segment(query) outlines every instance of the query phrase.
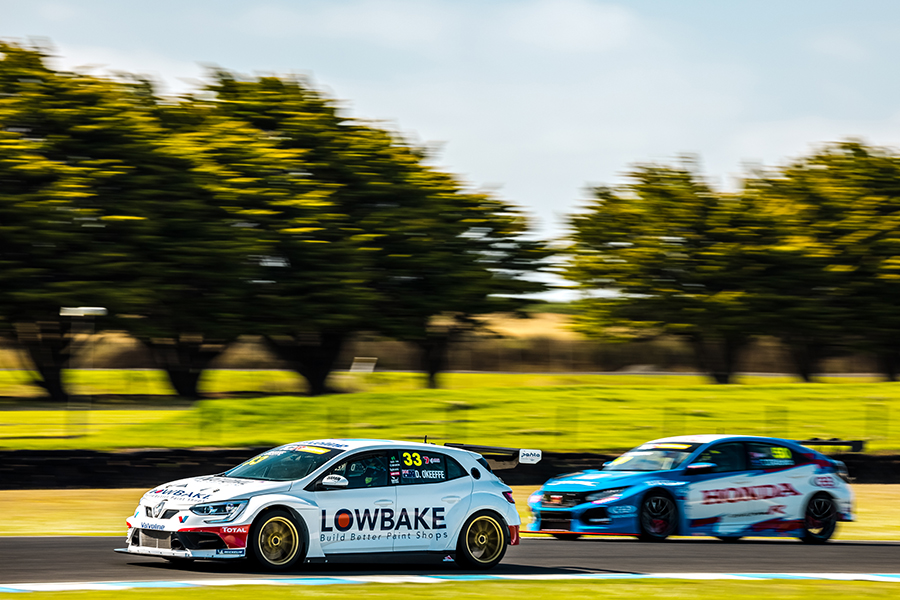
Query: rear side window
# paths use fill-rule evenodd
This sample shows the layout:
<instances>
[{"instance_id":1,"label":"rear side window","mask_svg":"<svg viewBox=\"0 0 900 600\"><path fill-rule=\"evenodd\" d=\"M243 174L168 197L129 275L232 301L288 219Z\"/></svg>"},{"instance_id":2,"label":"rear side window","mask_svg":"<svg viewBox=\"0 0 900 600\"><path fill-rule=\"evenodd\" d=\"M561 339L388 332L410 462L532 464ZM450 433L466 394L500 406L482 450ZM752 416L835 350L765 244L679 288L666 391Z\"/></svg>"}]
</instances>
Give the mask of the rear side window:
<instances>
[{"instance_id":1,"label":"rear side window","mask_svg":"<svg viewBox=\"0 0 900 600\"><path fill-rule=\"evenodd\" d=\"M799 457L794 455L793 451L789 448L779 445L755 442L748 443L748 450L751 469L765 469L791 467L797 465Z\"/></svg>"},{"instance_id":2,"label":"rear side window","mask_svg":"<svg viewBox=\"0 0 900 600\"><path fill-rule=\"evenodd\" d=\"M399 468L399 484L404 485L411 485L433 483L438 483L462 476L464 472L461 466L452 458L440 453L417 450L400 450L397 454L396 463Z\"/></svg>"}]
</instances>

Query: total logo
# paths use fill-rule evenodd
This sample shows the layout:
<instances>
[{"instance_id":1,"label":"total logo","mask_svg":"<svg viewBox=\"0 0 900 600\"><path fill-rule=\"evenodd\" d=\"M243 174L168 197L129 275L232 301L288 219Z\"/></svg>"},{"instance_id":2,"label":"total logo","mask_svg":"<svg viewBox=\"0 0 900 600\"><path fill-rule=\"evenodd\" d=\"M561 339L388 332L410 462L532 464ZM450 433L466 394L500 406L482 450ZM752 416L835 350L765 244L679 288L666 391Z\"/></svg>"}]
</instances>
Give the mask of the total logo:
<instances>
[{"instance_id":1,"label":"total logo","mask_svg":"<svg viewBox=\"0 0 900 600\"><path fill-rule=\"evenodd\" d=\"M221 527L221 532L228 534L247 534L249 530L249 526L245 526L235 527L223 526L225 527Z\"/></svg>"},{"instance_id":2,"label":"total logo","mask_svg":"<svg viewBox=\"0 0 900 600\"><path fill-rule=\"evenodd\" d=\"M321 529L322 533L335 531L346 532L352 529L359 531L396 531L404 528L408 531L419 530L446 529L444 513L446 507L426 507L422 509L414 508L412 516L405 507L396 516L393 509L364 509L361 513L359 509L350 510L345 508L337 510L329 519L327 510L323 509L321 515Z\"/></svg>"},{"instance_id":3,"label":"total logo","mask_svg":"<svg viewBox=\"0 0 900 600\"><path fill-rule=\"evenodd\" d=\"M790 483L780 483L779 484L708 490L702 490L702 505L761 500L790 496L797 496L802 495Z\"/></svg>"}]
</instances>

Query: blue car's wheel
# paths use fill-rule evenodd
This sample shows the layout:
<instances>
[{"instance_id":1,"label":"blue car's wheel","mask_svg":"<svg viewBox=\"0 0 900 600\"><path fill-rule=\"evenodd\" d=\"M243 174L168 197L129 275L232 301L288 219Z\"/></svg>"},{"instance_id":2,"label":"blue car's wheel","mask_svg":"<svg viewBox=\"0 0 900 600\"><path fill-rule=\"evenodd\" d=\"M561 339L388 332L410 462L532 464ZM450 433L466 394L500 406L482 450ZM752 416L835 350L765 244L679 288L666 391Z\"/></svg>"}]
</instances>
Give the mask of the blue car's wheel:
<instances>
[{"instance_id":1,"label":"blue car's wheel","mask_svg":"<svg viewBox=\"0 0 900 600\"><path fill-rule=\"evenodd\" d=\"M649 492L642 501L639 516L640 531L639 540L657 542L662 541L676 532L678 523L678 511L675 502L669 495L659 492Z\"/></svg>"},{"instance_id":2,"label":"blue car's wheel","mask_svg":"<svg viewBox=\"0 0 900 600\"><path fill-rule=\"evenodd\" d=\"M837 525L837 508L832 497L824 493L819 493L811 498L807 506L804 521L804 534L802 538L804 542L816 544L824 543L833 535Z\"/></svg>"}]
</instances>

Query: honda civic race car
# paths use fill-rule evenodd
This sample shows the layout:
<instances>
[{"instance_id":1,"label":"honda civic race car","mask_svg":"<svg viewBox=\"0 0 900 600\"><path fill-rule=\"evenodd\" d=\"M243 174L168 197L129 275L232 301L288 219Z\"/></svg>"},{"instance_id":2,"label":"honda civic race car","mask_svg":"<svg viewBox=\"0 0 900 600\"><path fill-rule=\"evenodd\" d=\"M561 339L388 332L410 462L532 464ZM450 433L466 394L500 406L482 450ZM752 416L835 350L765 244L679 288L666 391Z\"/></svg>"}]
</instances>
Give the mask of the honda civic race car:
<instances>
[{"instance_id":1,"label":"honda civic race car","mask_svg":"<svg viewBox=\"0 0 900 600\"><path fill-rule=\"evenodd\" d=\"M509 487L502 483L483 456L460 444L454 447L395 441L355 439L327 439L292 443L269 450L221 474L179 480L156 487L145 494L128 522L127 547L116 551L164 558L172 560L253 558L268 570L285 570L303 562L326 562L340 559L365 560L365 556L387 553L434 555L473 568L488 569L501 561L508 545L518 545L520 522ZM503 465L539 462L540 451L483 447L504 458Z\"/></svg>"},{"instance_id":2,"label":"honda civic race car","mask_svg":"<svg viewBox=\"0 0 900 600\"><path fill-rule=\"evenodd\" d=\"M583 535L629 535L648 541L662 541L672 534L713 536L732 542L747 536L792 536L811 543L823 543L833 535L838 521L853 521L853 497L845 464L792 441L765 437L702 435L665 438L645 443L604 465L602 470L591 470L554 477L527 500L533 518L526 531L549 533L560 539L575 539Z\"/></svg>"}]
</instances>

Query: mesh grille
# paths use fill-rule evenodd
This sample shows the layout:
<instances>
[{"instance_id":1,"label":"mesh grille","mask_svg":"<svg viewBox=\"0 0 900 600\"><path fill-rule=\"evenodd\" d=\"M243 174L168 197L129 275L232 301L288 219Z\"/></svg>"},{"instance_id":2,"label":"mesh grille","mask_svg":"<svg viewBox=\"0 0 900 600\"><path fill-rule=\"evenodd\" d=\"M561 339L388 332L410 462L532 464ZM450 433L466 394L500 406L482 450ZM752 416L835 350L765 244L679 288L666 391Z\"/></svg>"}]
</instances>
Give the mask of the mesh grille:
<instances>
[{"instance_id":1,"label":"mesh grille","mask_svg":"<svg viewBox=\"0 0 900 600\"><path fill-rule=\"evenodd\" d=\"M540 530L560 530L567 531L571 530L571 513L568 511L562 511L546 512L547 511L541 513Z\"/></svg>"},{"instance_id":2,"label":"mesh grille","mask_svg":"<svg viewBox=\"0 0 900 600\"><path fill-rule=\"evenodd\" d=\"M172 534L169 532L144 529L140 529L139 540L139 545L145 547L167 549L171 549L171 540Z\"/></svg>"},{"instance_id":3,"label":"mesh grille","mask_svg":"<svg viewBox=\"0 0 900 600\"><path fill-rule=\"evenodd\" d=\"M542 499L542 507L572 507L585 502L585 499L588 494L587 492L545 492Z\"/></svg>"}]
</instances>

